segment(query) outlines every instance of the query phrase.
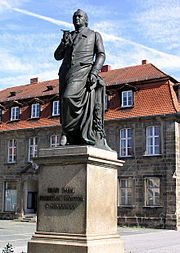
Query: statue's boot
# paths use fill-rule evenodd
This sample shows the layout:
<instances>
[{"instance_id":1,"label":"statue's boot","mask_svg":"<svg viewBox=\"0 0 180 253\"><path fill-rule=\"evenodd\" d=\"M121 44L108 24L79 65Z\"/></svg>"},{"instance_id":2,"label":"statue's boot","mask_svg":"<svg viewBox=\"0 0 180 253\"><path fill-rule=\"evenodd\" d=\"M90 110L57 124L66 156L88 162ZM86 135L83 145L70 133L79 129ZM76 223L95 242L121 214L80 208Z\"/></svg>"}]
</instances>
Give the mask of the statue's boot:
<instances>
[{"instance_id":1,"label":"statue's boot","mask_svg":"<svg viewBox=\"0 0 180 253\"><path fill-rule=\"evenodd\" d=\"M60 142L60 146L65 146L67 143L67 136L64 134L62 134Z\"/></svg>"}]
</instances>

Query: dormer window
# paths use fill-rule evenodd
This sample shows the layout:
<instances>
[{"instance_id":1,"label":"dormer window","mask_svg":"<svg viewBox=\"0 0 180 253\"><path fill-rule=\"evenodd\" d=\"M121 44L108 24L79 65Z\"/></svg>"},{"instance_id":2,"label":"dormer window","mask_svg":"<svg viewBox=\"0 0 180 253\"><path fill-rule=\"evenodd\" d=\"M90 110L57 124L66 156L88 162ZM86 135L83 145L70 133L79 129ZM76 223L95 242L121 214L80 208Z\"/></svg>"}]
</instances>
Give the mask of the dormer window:
<instances>
[{"instance_id":1,"label":"dormer window","mask_svg":"<svg viewBox=\"0 0 180 253\"><path fill-rule=\"evenodd\" d=\"M15 96L16 96L16 92L15 91L11 91L10 93L10 97Z\"/></svg>"},{"instance_id":2,"label":"dormer window","mask_svg":"<svg viewBox=\"0 0 180 253\"><path fill-rule=\"evenodd\" d=\"M60 115L60 107L59 100L55 100L57 101L53 101L52 115L52 116L56 116Z\"/></svg>"},{"instance_id":3,"label":"dormer window","mask_svg":"<svg viewBox=\"0 0 180 253\"><path fill-rule=\"evenodd\" d=\"M129 107L133 106L133 91L131 90L127 90L129 91L122 91L121 95L122 93L122 99L121 102L122 100L122 105L120 106L125 107Z\"/></svg>"},{"instance_id":4,"label":"dormer window","mask_svg":"<svg viewBox=\"0 0 180 253\"><path fill-rule=\"evenodd\" d=\"M32 104L31 107L31 118L39 118L40 116L40 104L38 103L34 104Z\"/></svg>"},{"instance_id":5,"label":"dormer window","mask_svg":"<svg viewBox=\"0 0 180 253\"><path fill-rule=\"evenodd\" d=\"M16 107L11 107L11 121L14 121L19 120L20 116L20 107L18 106L14 106Z\"/></svg>"}]
</instances>

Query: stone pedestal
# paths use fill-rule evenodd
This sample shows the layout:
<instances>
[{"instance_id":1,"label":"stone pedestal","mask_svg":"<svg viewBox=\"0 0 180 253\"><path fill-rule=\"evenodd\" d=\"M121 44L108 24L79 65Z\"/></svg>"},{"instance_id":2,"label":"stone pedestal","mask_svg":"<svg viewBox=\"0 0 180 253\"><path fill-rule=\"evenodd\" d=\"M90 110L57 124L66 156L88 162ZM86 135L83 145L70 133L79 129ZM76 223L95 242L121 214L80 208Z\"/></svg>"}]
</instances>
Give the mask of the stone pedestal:
<instances>
[{"instance_id":1,"label":"stone pedestal","mask_svg":"<svg viewBox=\"0 0 180 253\"><path fill-rule=\"evenodd\" d=\"M44 149L40 150L39 157L34 160L39 166L39 184L38 203L37 230L28 244L28 253L97 253L120 253L124 252L124 244L117 232L117 169L122 165L122 161L117 160L117 153L96 148L89 146L70 146L68 147L62 147L54 149Z\"/></svg>"}]
</instances>

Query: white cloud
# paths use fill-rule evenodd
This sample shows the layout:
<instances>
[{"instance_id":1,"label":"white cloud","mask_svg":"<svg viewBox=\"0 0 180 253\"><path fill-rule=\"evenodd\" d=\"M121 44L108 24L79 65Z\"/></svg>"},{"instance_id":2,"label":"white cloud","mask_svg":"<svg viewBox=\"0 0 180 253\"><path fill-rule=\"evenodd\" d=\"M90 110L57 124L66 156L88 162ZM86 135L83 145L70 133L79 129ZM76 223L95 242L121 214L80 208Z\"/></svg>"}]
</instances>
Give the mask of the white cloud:
<instances>
[{"instance_id":1,"label":"white cloud","mask_svg":"<svg viewBox=\"0 0 180 253\"><path fill-rule=\"evenodd\" d=\"M109 34L103 33L101 32L102 37L103 35L104 41L113 42L119 41L120 42L125 44L129 44L136 47L136 49L139 48L141 48L159 56L173 59L177 62L179 62L180 61L180 57L178 56L173 55L165 53L160 51L146 46L139 43L137 43L133 41L125 39L124 38Z\"/></svg>"},{"instance_id":2,"label":"white cloud","mask_svg":"<svg viewBox=\"0 0 180 253\"><path fill-rule=\"evenodd\" d=\"M27 0L0 0L0 13L1 13L7 10L12 8L13 4L15 6L21 6L23 3L29 1Z\"/></svg>"},{"instance_id":3,"label":"white cloud","mask_svg":"<svg viewBox=\"0 0 180 253\"><path fill-rule=\"evenodd\" d=\"M138 27L139 32L152 43L156 42L166 49L171 50L174 48L179 49L180 45L179 37L180 31L180 0L174 0L171 1L167 0L148 0L141 2L143 10L134 15L134 19L138 22L139 26Z\"/></svg>"},{"instance_id":4,"label":"white cloud","mask_svg":"<svg viewBox=\"0 0 180 253\"><path fill-rule=\"evenodd\" d=\"M0 50L1 55L0 64L0 69L1 73L10 73L8 77L4 78L0 78L0 84L3 84L7 86L18 85L29 83L30 78L38 76L42 81L46 80L50 80L58 78L57 76L59 63L53 60L53 51L57 45L53 45L58 35L52 34L38 34L18 35L10 38L11 35L6 33L0 37L1 44L8 45L8 51ZM132 40L128 40L120 36L113 35L116 25L107 21L96 24L95 30L99 30L103 38L105 45L107 58L106 62L112 66L112 68L118 68L131 65L141 64L141 60L146 59L169 74L171 73L171 70L180 70L180 57L170 54L165 53L155 49L133 41ZM62 21L17 8L11 8L13 11L38 18L54 24L63 26L71 29L73 25L67 22ZM21 56L21 58L15 55L17 51ZM11 77L10 74L15 75L15 77ZM25 56L23 51L27 54Z\"/></svg>"},{"instance_id":5,"label":"white cloud","mask_svg":"<svg viewBox=\"0 0 180 253\"><path fill-rule=\"evenodd\" d=\"M103 33L101 32L102 35L106 41L114 41L112 42L119 41L123 41L129 44L131 44L135 46L139 46L140 47L148 50L154 53L161 55L174 57L177 59L175 60L180 59L180 57L171 55L168 54L152 48L146 46L139 43L137 43L133 41L125 39L121 37L116 36L112 34ZM16 8L13 8L13 10L23 13L27 15L30 15L47 21L58 25L64 25L64 26L69 28L73 28L73 25L67 22L62 21L51 18L37 14L24 10ZM111 25L108 23L104 22L104 24L107 28L108 25ZM99 25L101 26L102 25L103 27L103 24ZM112 27L114 24L111 24Z\"/></svg>"},{"instance_id":6,"label":"white cloud","mask_svg":"<svg viewBox=\"0 0 180 253\"><path fill-rule=\"evenodd\" d=\"M0 11L3 11L5 9L11 8L11 6L8 1L5 0L1 0L0 3Z\"/></svg>"},{"instance_id":7,"label":"white cloud","mask_svg":"<svg viewBox=\"0 0 180 253\"><path fill-rule=\"evenodd\" d=\"M2 90L2 89L18 85L18 86L21 85L28 84L30 83L30 79L35 77L39 77L40 79L40 81L45 81L49 80L58 79L57 71L51 70L47 70L49 71L39 72L41 73L35 72L37 73L28 74L18 75L11 77L0 78L0 90ZM1 85L4 84L6 85Z\"/></svg>"},{"instance_id":8,"label":"white cloud","mask_svg":"<svg viewBox=\"0 0 180 253\"><path fill-rule=\"evenodd\" d=\"M3 70L4 73L9 73L14 72L12 73L21 72L28 70L28 71L32 69L33 68L31 64L25 63L22 61L21 61L19 57L16 57L12 55L8 52L3 49L0 49L0 56L1 54L0 61L0 68L1 72Z\"/></svg>"},{"instance_id":9,"label":"white cloud","mask_svg":"<svg viewBox=\"0 0 180 253\"><path fill-rule=\"evenodd\" d=\"M120 21L119 20L117 24L117 22L107 21L101 21L103 22L99 22L95 23L93 27L92 28L96 31L101 31L99 32L103 31L104 33L113 34L116 30L117 32L117 27L121 27ZM118 34L120 34L121 30L120 32L120 28L118 31Z\"/></svg>"},{"instance_id":10,"label":"white cloud","mask_svg":"<svg viewBox=\"0 0 180 253\"><path fill-rule=\"evenodd\" d=\"M62 21L58 20L52 18L37 14L21 9L17 8L11 8L15 11L22 13L26 15L32 16L37 18L42 19L44 20L58 25L61 26L61 25L69 28L73 28L73 25L67 22Z\"/></svg>"}]
</instances>

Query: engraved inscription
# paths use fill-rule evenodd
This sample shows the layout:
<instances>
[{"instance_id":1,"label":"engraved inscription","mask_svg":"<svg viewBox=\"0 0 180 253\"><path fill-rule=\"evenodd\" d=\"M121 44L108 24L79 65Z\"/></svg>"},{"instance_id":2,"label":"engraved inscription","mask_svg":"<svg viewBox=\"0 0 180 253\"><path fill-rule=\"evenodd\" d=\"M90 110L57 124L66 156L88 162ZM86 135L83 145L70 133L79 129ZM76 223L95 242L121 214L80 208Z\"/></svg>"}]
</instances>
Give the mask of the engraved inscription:
<instances>
[{"instance_id":1,"label":"engraved inscription","mask_svg":"<svg viewBox=\"0 0 180 253\"><path fill-rule=\"evenodd\" d=\"M61 188L61 194L59 194L60 190L58 187L55 187L51 188L47 188L47 193L52 195L40 195L39 197L39 201L47 202L44 204L45 209L50 209L69 210L74 210L80 203L84 201L83 196L81 195L75 195L75 189L71 187L65 187ZM46 203L49 202L51 203Z\"/></svg>"},{"instance_id":2,"label":"engraved inscription","mask_svg":"<svg viewBox=\"0 0 180 253\"><path fill-rule=\"evenodd\" d=\"M74 188L68 187L63 187L62 189L62 193L75 193L75 192Z\"/></svg>"},{"instance_id":3,"label":"engraved inscription","mask_svg":"<svg viewBox=\"0 0 180 253\"><path fill-rule=\"evenodd\" d=\"M48 193L59 193L59 188L48 188Z\"/></svg>"}]
</instances>

